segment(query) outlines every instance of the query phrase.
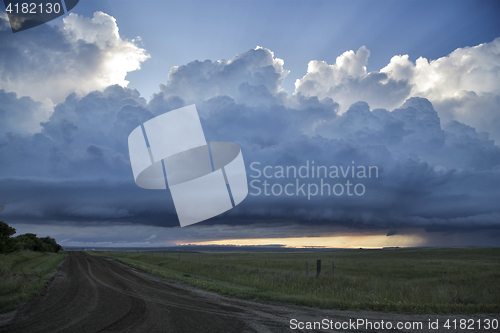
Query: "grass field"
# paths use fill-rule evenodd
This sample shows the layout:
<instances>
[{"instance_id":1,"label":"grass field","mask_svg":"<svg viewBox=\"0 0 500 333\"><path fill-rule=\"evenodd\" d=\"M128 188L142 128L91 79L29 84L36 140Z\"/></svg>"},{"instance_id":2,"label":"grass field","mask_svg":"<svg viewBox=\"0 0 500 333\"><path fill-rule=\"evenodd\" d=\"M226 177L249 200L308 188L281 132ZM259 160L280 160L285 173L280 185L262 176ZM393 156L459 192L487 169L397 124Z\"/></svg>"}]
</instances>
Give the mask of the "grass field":
<instances>
[{"instance_id":1,"label":"grass field","mask_svg":"<svg viewBox=\"0 0 500 333\"><path fill-rule=\"evenodd\" d=\"M161 277L179 281L204 289L242 298L276 301L326 308L349 309L364 309L411 313L457 313L461 314L480 313L500 313L500 248L482 249L408 249L386 250L352 250L273 252L217 252L136 252L114 251L104 252L90 251L90 253L115 258L131 266ZM316 277L316 260L321 258L323 267L320 277ZM306 261L310 273L306 276ZM333 275L332 261L336 263Z\"/></svg>"},{"instance_id":2,"label":"grass field","mask_svg":"<svg viewBox=\"0 0 500 333\"><path fill-rule=\"evenodd\" d=\"M45 283L50 277L50 273L54 271L65 257L66 253L62 252L58 254L23 251L9 254L0 254L0 313L8 312L16 309L38 293L43 287Z\"/></svg>"}]
</instances>

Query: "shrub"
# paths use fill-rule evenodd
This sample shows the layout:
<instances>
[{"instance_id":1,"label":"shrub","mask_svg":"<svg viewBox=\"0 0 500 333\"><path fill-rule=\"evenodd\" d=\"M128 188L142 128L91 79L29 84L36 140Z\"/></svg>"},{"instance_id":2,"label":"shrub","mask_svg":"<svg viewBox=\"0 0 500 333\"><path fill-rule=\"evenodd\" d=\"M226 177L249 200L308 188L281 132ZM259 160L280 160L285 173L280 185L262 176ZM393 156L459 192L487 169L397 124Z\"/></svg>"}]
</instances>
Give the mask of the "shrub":
<instances>
[{"instance_id":1,"label":"shrub","mask_svg":"<svg viewBox=\"0 0 500 333\"><path fill-rule=\"evenodd\" d=\"M3 222L0 221L0 253L8 253L23 250L27 250L39 252L53 252L58 253L62 248L54 239L48 236L41 238L37 237L36 234L28 233L14 237L10 237L16 233L16 229Z\"/></svg>"}]
</instances>

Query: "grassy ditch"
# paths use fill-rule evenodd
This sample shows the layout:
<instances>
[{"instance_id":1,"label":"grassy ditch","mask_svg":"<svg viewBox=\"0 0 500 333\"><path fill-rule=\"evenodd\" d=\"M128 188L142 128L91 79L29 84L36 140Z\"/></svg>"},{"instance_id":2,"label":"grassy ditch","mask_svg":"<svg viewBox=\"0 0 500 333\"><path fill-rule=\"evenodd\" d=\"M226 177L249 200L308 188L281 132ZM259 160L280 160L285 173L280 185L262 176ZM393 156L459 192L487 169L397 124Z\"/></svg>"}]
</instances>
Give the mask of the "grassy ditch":
<instances>
[{"instance_id":1,"label":"grassy ditch","mask_svg":"<svg viewBox=\"0 0 500 333\"><path fill-rule=\"evenodd\" d=\"M24 251L22 252L16 252L8 254L0 254L0 313L12 311L18 308L41 290L46 282L50 277L50 273L54 271L66 256L66 252L54 253L44 253L38 252Z\"/></svg>"},{"instance_id":2,"label":"grassy ditch","mask_svg":"<svg viewBox=\"0 0 500 333\"><path fill-rule=\"evenodd\" d=\"M119 260L131 266L157 276L182 282L204 289L242 298L275 301L318 307L356 310L360 309L406 313L448 314L500 313L500 248L484 249L408 249L386 250L352 250L288 252L229 252L225 253L203 252L163 252L89 251L95 255L102 255ZM322 259L322 271L319 277L315 276L317 259ZM308 264L308 275L306 275L306 260ZM336 263L333 275L332 262Z\"/></svg>"}]
</instances>

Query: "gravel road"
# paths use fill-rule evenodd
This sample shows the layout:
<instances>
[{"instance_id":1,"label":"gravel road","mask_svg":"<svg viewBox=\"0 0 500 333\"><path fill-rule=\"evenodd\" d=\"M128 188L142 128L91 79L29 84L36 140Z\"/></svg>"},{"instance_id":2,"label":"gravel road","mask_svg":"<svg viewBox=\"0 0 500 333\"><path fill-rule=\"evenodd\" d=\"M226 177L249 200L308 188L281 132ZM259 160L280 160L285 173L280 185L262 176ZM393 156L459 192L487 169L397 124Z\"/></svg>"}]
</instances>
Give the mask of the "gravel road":
<instances>
[{"instance_id":1,"label":"gravel road","mask_svg":"<svg viewBox=\"0 0 500 333\"><path fill-rule=\"evenodd\" d=\"M428 321L440 320L440 325L447 319L471 318L463 316L436 316L424 315L420 316L361 311L348 311L326 310L290 305L280 305L235 299L165 281L138 271L116 261L100 257L91 256L83 252L71 251L56 273L49 287L15 313L0 318L0 332L69 332L73 333L108 332L177 332L181 333L230 332L349 332L450 332L450 330L428 330ZM362 319L373 322L390 321L395 325L397 321L406 322L419 321L423 323L422 329L387 330L383 329L350 328L344 329L291 329L290 324L292 319L296 319L297 323L318 322L324 320L341 323ZM474 316L473 320L493 318L487 315Z\"/></svg>"}]
</instances>

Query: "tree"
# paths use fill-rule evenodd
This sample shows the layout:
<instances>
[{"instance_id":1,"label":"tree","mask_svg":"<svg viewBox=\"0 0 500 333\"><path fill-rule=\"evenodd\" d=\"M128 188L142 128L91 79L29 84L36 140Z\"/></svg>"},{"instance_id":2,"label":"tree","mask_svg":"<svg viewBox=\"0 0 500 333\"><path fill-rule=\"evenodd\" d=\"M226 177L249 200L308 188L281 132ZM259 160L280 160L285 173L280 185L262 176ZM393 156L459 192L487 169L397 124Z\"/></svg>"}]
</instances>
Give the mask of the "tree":
<instances>
[{"instance_id":1,"label":"tree","mask_svg":"<svg viewBox=\"0 0 500 333\"><path fill-rule=\"evenodd\" d=\"M61 249L62 251L62 246L56 243L55 239L52 238L48 236L46 237L40 238L41 242L42 242L44 247L45 247L45 251L49 252L53 252L58 253Z\"/></svg>"},{"instance_id":2,"label":"tree","mask_svg":"<svg viewBox=\"0 0 500 333\"><path fill-rule=\"evenodd\" d=\"M10 226L4 222L0 220L0 253L7 253L16 250L15 241L10 237L16 233L16 229Z\"/></svg>"},{"instance_id":3,"label":"tree","mask_svg":"<svg viewBox=\"0 0 500 333\"><path fill-rule=\"evenodd\" d=\"M15 238L18 243L22 244L22 248L25 250L29 250L33 251L44 252L45 250L42 242L35 234L29 233L25 233L27 234L23 234L16 237Z\"/></svg>"}]
</instances>

